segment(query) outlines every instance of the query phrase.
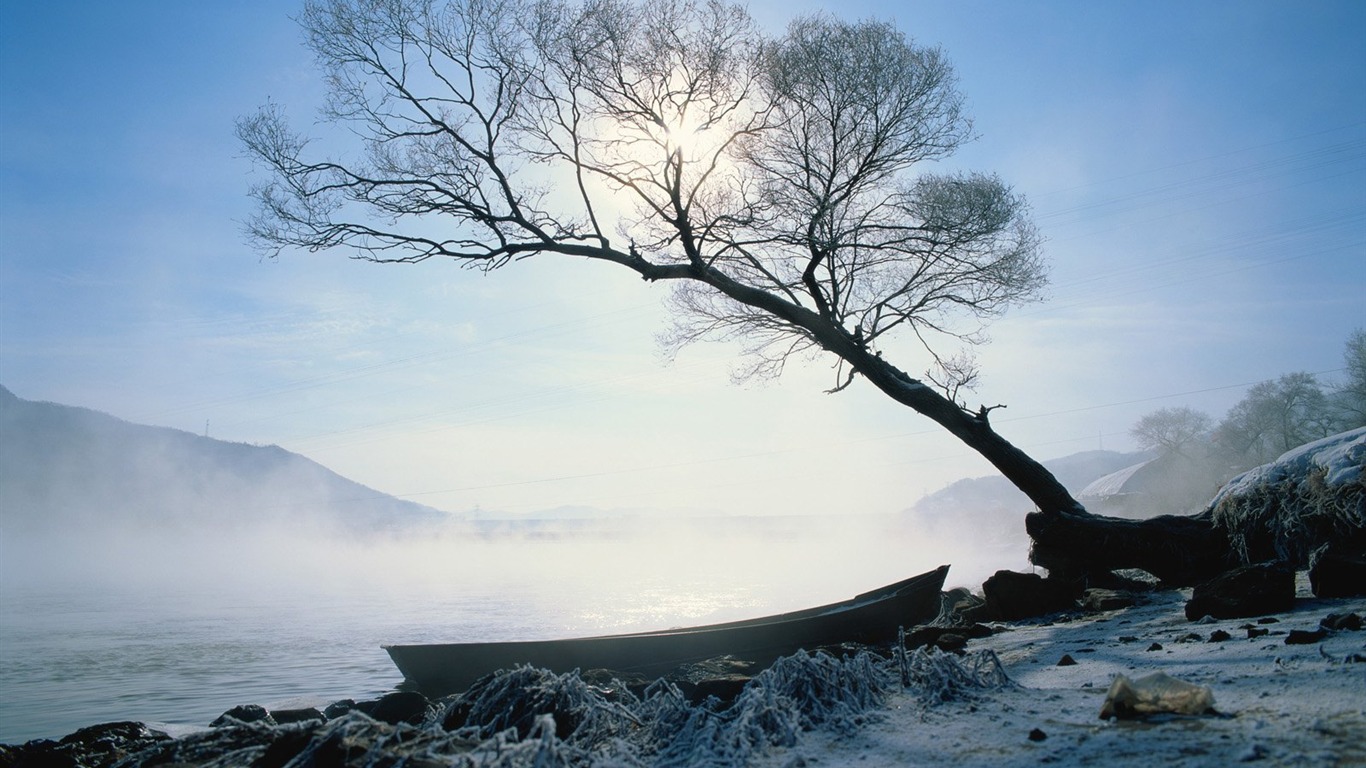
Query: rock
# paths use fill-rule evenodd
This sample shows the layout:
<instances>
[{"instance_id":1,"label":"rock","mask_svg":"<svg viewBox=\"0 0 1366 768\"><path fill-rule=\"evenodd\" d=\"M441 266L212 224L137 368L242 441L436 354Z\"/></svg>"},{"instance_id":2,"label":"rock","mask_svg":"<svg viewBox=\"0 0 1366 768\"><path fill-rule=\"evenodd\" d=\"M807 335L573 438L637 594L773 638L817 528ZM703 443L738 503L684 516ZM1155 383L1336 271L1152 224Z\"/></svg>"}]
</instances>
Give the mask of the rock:
<instances>
[{"instance_id":1,"label":"rock","mask_svg":"<svg viewBox=\"0 0 1366 768\"><path fill-rule=\"evenodd\" d=\"M1059 660L1056 665L1059 666L1071 666L1077 664L1076 660L1069 654L1064 654Z\"/></svg>"},{"instance_id":2,"label":"rock","mask_svg":"<svg viewBox=\"0 0 1366 768\"><path fill-rule=\"evenodd\" d=\"M397 691L385 695L377 700L358 703L355 708L380 721L395 725L402 723L413 725L421 724L426 718L431 707L429 700L420 693L413 691Z\"/></svg>"},{"instance_id":3,"label":"rock","mask_svg":"<svg viewBox=\"0 0 1366 768\"><path fill-rule=\"evenodd\" d=\"M251 768L284 768L311 744L315 735L315 730L301 728L297 730L291 729L282 731L266 748L259 758L252 763ZM316 767L320 765L316 758L309 764Z\"/></svg>"},{"instance_id":4,"label":"rock","mask_svg":"<svg viewBox=\"0 0 1366 768\"><path fill-rule=\"evenodd\" d=\"M1039 728L1034 728L1029 732L1028 737L1029 741L1039 742L1047 739L1047 734Z\"/></svg>"},{"instance_id":5,"label":"rock","mask_svg":"<svg viewBox=\"0 0 1366 768\"><path fill-rule=\"evenodd\" d=\"M328 719L322 711L312 707L304 708L274 710L270 711L270 717L278 724L282 725L309 721L324 722Z\"/></svg>"},{"instance_id":6,"label":"rock","mask_svg":"<svg viewBox=\"0 0 1366 768\"><path fill-rule=\"evenodd\" d=\"M945 651L954 652L963 649L969 639L978 639L990 636L996 631L987 625L979 623L968 626L942 627L923 625L918 626L905 635L905 648L910 649L933 646Z\"/></svg>"},{"instance_id":7,"label":"rock","mask_svg":"<svg viewBox=\"0 0 1366 768\"><path fill-rule=\"evenodd\" d=\"M955 626L973 623L985 617L988 612L984 600L962 586L941 592L940 599L941 604L940 617Z\"/></svg>"},{"instance_id":8,"label":"rock","mask_svg":"<svg viewBox=\"0 0 1366 768\"><path fill-rule=\"evenodd\" d=\"M1084 591L1081 603L1083 608L1090 611L1098 612L1116 610L1133 606L1137 601L1137 596L1130 592L1118 590L1092 588Z\"/></svg>"},{"instance_id":9,"label":"rock","mask_svg":"<svg viewBox=\"0 0 1366 768\"><path fill-rule=\"evenodd\" d=\"M1363 626L1362 617L1355 613L1349 613L1347 614L1330 614L1320 621L1320 626L1333 631L1360 631Z\"/></svg>"},{"instance_id":10,"label":"rock","mask_svg":"<svg viewBox=\"0 0 1366 768\"><path fill-rule=\"evenodd\" d=\"M694 704L702 702L710 695L726 702L732 701L752 678L751 672L755 666L753 662L728 655L682 665L666 676Z\"/></svg>"},{"instance_id":11,"label":"rock","mask_svg":"<svg viewBox=\"0 0 1366 768\"><path fill-rule=\"evenodd\" d=\"M1123 675L1117 675L1108 691L1100 712L1101 719L1118 718L1138 718L1159 714L1175 714L1198 715L1210 712L1214 705L1214 696L1210 688L1189 683L1159 672L1132 680Z\"/></svg>"},{"instance_id":12,"label":"rock","mask_svg":"<svg viewBox=\"0 0 1366 768\"><path fill-rule=\"evenodd\" d=\"M1175 642L1181 643L1204 642L1205 638L1199 634L1191 632L1176 638Z\"/></svg>"},{"instance_id":13,"label":"rock","mask_svg":"<svg viewBox=\"0 0 1366 768\"><path fill-rule=\"evenodd\" d=\"M1163 650L1163 647L1160 643L1154 642L1147 648L1147 652L1152 652L1159 651Z\"/></svg>"},{"instance_id":14,"label":"rock","mask_svg":"<svg viewBox=\"0 0 1366 768\"><path fill-rule=\"evenodd\" d=\"M1263 628L1259 628L1252 626L1248 626L1246 629L1248 639L1254 639L1258 637L1268 635L1270 630Z\"/></svg>"},{"instance_id":15,"label":"rock","mask_svg":"<svg viewBox=\"0 0 1366 768\"><path fill-rule=\"evenodd\" d=\"M583 680L609 701L616 702L622 701L627 693L640 697L644 697L645 692L656 678L649 678L636 674L598 668L584 671L579 674Z\"/></svg>"},{"instance_id":16,"label":"rock","mask_svg":"<svg viewBox=\"0 0 1366 768\"><path fill-rule=\"evenodd\" d=\"M962 634L955 632L949 632L941 634L934 644L940 650L946 652L955 653L963 651L968 641L968 637Z\"/></svg>"},{"instance_id":17,"label":"rock","mask_svg":"<svg viewBox=\"0 0 1366 768\"><path fill-rule=\"evenodd\" d=\"M1291 630L1285 639L1284 643L1288 645L1295 644L1313 644L1321 641L1328 635L1328 630L1321 627L1315 631Z\"/></svg>"},{"instance_id":18,"label":"rock","mask_svg":"<svg viewBox=\"0 0 1366 768\"><path fill-rule=\"evenodd\" d=\"M693 682L678 683L679 687L691 703L698 704L710 697L714 697L724 703L732 702L753 678L745 675L737 674L703 678Z\"/></svg>"},{"instance_id":19,"label":"rock","mask_svg":"<svg viewBox=\"0 0 1366 768\"><path fill-rule=\"evenodd\" d=\"M1076 595L1075 588L1067 583L1045 579L1037 574L1029 574L1000 570L985 581L982 587L988 610L995 617L1008 621L1035 617L1074 608Z\"/></svg>"},{"instance_id":20,"label":"rock","mask_svg":"<svg viewBox=\"0 0 1366 768\"><path fill-rule=\"evenodd\" d=\"M34 740L18 746L0 746L0 765L39 768L57 768L111 765L127 756L172 739L166 733L151 729L141 723L124 721L95 725L80 729L56 741L45 739Z\"/></svg>"},{"instance_id":21,"label":"rock","mask_svg":"<svg viewBox=\"0 0 1366 768\"><path fill-rule=\"evenodd\" d=\"M1310 555L1309 577L1312 593L1319 598L1366 596L1366 553L1350 550L1345 546L1331 542Z\"/></svg>"},{"instance_id":22,"label":"rock","mask_svg":"<svg viewBox=\"0 0 1366 768\"><path fill-rule=\"evenodd\" d=\"M1232 569L1194 588L1192 598L1185 606L1185 616L1194 621L1206 615L1221 619L1257 616L1289 610L1294 602L1294 571L1281 563L1264 563Z\"/></svg>"},{"instance_id":23,"label":"rock","mask_svg":"<svg viewBox=\"0 0 1366 768\"><path fill-rule=\"evenodd\" d=\"M210 724L211 727L219 727L232 726L249 723L259 723L267 725L276 725L275 721L263 706L252 704L247 705L240 705L229 710L221 715Z\"/></svg>"},{"instance_id":24,"label":"rock","mask_svg":"<svg viewBox=\"0 0 1366 768\"><path fill-rule=\"evenodd\" d=\"M356 708L356 702L352 699L347 698L334 702L326 707L323 712L324 717L328 720L336 719L342 716Z\"/></svg>"},{"instance_id":25,"label":"rock","mask_svg":"<svg viewBox=\"0 0 1366 768\"><path fill-rule=\"evenodd\" d=\"M1212 643L1219 642L1223 642L1231 639L1231 635L1225 630L1219 629L1211 633L1208 642Z\"/></svg>"}]
</instances>

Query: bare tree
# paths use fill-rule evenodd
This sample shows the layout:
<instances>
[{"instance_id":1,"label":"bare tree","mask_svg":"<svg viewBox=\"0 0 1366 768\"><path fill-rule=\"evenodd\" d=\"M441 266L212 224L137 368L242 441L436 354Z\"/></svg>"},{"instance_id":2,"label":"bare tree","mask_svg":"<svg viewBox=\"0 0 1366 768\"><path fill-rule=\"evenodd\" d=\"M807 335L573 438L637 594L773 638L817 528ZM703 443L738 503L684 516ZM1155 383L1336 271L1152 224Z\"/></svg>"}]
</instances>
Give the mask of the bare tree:
<instances>
[{"instance_id":1,"label":"bare tree","mask_svg":"<svg viewBox=\"0 0 1366 768\"><path fill-rule=\"evenodd\" d=\"M392 263L444 258L487 271L522 258L580 257L617 264L650 281L669 281L677 324L662 338L671 349L703 339L742 339L747 353L741 375L776 376L794 355L829 354L836 363L835 391L862 377L894 400L929 417L983 455L1048 514L1083 510L1047 470L993 431L987 406L971 411L957 396L977 373L958 348L981 342L983 325L1012 305L1037 299L1047 279L1039 240L1021 196L991 174L922 172L925 164L948 157L973 134L950 66L940 50L915 45L889 24L807 16L776 37L764 36L740 6L701 0L315 0L299 18L331 88L324 118L359 137L362 154L342 160L316 157L273 104L238 122L238 136L271 177L252 191L259 204L249 235L272 255L288 248L340 249L362 259ZM937 376L927 385L882 357L886 341L898 333L918 341Z\"/></svg>"},{"instance_id":2,"label":"bare tree","mask_svg":"<svg viewBox=\"0 0 1366 768\"><path fill-rule=\"evenodd\" d=\"M1366 426L1366 330L1356 329L1349 336L1344 349L1344 365L1346 374L1344 382L1336 388L1333 395L1338 411L1339 427L1344 430Z\"/></svg>"},{"instance_id":3,"label":"bare tree","mask_svg":"<svg viewBox=\"0 0 1366 768\"><path fill-rule=\"evenodd\" d=\"M1207 414L1184 406L1159 409L1140 418L1129 431L1143 449L1158 449L1164 453L1187 455L1191 446L1207 439L1214 426L1213 419Z\"/></svg>"},{"instance_id":4,"label":"bare tree","mask_svg":"<svg viewBox=\"0 0 1366 768\"><path fill-rule=\"evenodd\" d=\"M1215 436L1219 446L1240 469L1256 466L1274 459L1283 453L1301 445L1327 436L1338 431L1329 400L1312 374L1304 372L1281 375L1278 379L1261 382L1250 388L1246 396L1231 408L1217 429Z\"/></svg>"}]
</instances>

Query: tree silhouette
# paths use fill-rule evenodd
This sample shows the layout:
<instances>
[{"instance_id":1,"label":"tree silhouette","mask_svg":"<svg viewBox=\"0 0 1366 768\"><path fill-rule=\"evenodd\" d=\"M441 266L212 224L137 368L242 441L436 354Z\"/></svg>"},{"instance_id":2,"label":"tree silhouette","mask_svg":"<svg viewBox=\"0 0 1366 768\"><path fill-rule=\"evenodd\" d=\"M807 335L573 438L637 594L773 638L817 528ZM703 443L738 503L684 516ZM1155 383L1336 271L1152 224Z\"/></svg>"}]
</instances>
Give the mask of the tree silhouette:
<instances>
[{"instance_id":1,"label":"tree silhouette","mask_svg":"<svg viewBox=\"0 0 1366 768\"><path fill-rule=\"evenodd\" d=\"M359 153L343 160L318 157L273 104L238 122L239 137L270 177L252 190L259 210L248 226L251 239L273 256L289 248L334 249L381 263L444 258L487 271L524 258L580 257L614 264L672 286L673 328L663 336L671 349L704 339L739 339L746 348L742 376L777 376L794 355L829 354L835 362L834 392L862 378L896 401L930 418L984 456L1046 513L1083 512L1053 475L993 430L987 406L972 411L958 396L978 372L963 350L981 342L983 325L1011 306L1037 299L1047 279L1039 241L1022 197L989 173L924 173L924 165L948 157L973 134L951 68L941 50L915 45L889 24L816 16L796 20L782 35L764 35L739 5L685 0L588 0L580 4L528 0L320 0L307 4L299 19L330 87L323 119L357 136ZM882 355L888 339L899 333L924 349L925 380L911 376Z\"/></svg>"}]
</instances>

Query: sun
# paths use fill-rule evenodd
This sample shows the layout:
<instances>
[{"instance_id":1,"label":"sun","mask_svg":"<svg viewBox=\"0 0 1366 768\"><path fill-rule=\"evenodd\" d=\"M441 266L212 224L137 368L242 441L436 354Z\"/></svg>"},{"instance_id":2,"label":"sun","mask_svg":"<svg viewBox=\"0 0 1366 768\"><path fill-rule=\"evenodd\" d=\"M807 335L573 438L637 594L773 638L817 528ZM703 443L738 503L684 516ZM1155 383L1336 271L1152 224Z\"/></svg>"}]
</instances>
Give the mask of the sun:
<instances>
[{"instance_id":1,"label":"sun","mask_svg":"<svg viewBox=\"0 0 1366 768\"><path fill-rule=\"evenodd\" d=\"M716 147L709 147L708 125L697 115L698 110L689 111L685 109L677 114L663 130L660 144L670 156L677 154L687 163L700 159Z\"/></svg>"}]
</instances>

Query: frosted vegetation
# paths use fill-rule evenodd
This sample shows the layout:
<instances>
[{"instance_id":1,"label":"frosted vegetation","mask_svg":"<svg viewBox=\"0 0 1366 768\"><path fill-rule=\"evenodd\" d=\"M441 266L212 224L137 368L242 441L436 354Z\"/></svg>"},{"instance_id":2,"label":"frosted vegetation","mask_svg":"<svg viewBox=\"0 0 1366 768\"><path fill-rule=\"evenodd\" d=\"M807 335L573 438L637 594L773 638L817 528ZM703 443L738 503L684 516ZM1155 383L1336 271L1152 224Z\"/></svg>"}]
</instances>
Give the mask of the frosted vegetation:
<instances>
[{"instance_id":1,"label":"frosted vegetation","mask_svg":"<svg viewBox=\"0 0 1366 768\"><path fill-rule=\"evenodd\" d=\"M559 675L529 666L503 671L484 679L466 693L437 702L420 725L389 725L355 712L323 725L271 728L256 726L216 729L159 746L129 758L130 764L162 762L202 766L255 764L269 756L299 764L387 765L406 764L478 767L613 765L620 766L742 766L773 748L795 746L807 732L818 730L849 734L880 715L879 710L894 692L906 692L924 709L946 701L970 700L986 692L1014 686L990 650L955 656L936 651L898 649L890 659L864 652L838 658L826 653L800 653L782 659L753 679L729 706L712 697L695 706L668 681L657 681L637 697L616 680L605 686L590 685L577 673Z\"/></svg>"},{"instance_id":2,"label":"frosted vegetation","mask_svg":"<svg viewBox=\"0 0 1366 768\"><path fill-rule=\"evenodd\" d=\"M1277 460L1242 473L1227 484L1211 503L1215 525L1227 531L1232 544L1244 561L1255 561L1250 542L1269 538L1278 559L1306 566L1314 549L1353 531L1366 530L1366 485L1363 481L1363 468L1366 464L1366 426L1303 445L1280 456Z\"/></svg>"}]
</instances>

